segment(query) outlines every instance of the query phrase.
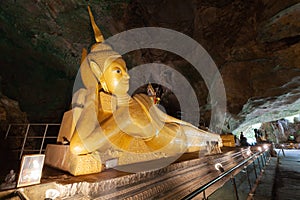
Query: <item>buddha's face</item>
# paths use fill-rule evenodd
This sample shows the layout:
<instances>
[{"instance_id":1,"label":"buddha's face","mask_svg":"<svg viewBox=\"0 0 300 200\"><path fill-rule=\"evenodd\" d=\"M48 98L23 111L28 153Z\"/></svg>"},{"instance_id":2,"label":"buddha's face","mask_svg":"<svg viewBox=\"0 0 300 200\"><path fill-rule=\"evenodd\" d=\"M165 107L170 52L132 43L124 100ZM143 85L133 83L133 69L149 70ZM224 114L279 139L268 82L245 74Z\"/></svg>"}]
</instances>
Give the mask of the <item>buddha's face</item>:
<instances>
[{"instance_id":1,"label":"buddha's face","mask_svg":"<svg viewBox=\"0 0 300 200\"><path fill-rule=\"evenodd\" d=\"M110 63L104 72L102 76L102 77L106 83L107 88L109 92L117 96L123 95L128 93L129 87L129 75L128 75L125 61L121 58L118 58Z\"/></svg>"}]
</instances>

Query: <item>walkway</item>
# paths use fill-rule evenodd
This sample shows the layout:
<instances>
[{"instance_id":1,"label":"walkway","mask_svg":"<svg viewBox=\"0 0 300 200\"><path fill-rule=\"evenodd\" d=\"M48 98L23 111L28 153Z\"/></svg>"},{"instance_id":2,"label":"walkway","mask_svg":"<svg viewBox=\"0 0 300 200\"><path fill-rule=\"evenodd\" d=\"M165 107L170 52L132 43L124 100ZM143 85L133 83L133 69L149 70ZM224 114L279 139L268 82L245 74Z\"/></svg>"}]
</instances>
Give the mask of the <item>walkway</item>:
<instances>
[{"instance_id":1,"label":"walkway","mask_svg":"<svg viewBox=\"0 0 300 200\"><path fill-rule=\"evenodd\" d=\"M285 156L285 158L283 155L281 151L279 154L279 160L278 167L276 173L275 192L274 191L275 196L274 200L296 200L300 199L300 150L284 150Z\"/></svg>"},{"instance_id":2,"label":"walkway","mask_svg":"<svg viewBox=\"0 0 300 200\"><path fill-rule=\"evenodd\" d=\"M240 173L235 177L237 186L238 198L240 200L300 200L300 150L284 149L284 156L282 150L277 150L278 154L278 158L272 157L270 161L264 169L263 172L255 184L254 185L253 174L250 167L250 179L253 184L250 192L248 182L243 173ZM233 200L237 199L232 184L229 180L224 186L219 189L214 193L207 198L210 200ZM248 196L249 192L252 194Z\"/></svg>"}]
</instances>

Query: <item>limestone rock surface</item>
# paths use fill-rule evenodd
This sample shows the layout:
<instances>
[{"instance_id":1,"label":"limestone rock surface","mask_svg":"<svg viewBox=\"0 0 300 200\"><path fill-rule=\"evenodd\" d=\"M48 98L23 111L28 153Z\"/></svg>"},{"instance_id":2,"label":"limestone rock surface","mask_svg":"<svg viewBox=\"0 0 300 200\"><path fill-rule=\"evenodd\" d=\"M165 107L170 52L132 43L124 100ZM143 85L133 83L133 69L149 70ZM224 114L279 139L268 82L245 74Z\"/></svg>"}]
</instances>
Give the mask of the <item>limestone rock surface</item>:
<instances>
[{"instance_id":1,"label":"limestone rock surface","mask_svg":"<svg viewBox=\"0 0 300 200\"><path fill-rule=\"evenodd\" d=\"M238 131L243 127L252 123L278 119L284 116L299 113L300 40L300 0L281 1L273 0L247 1L215 0L192 1L166 0L162 1L156 0L152 1L140 0L89 1L59 0L52 1L42 0L28 0L26 1L0 1L0 42L1 82L3 94L19 102L21 109L26 112L30 121L61 121L63 112L69 108L72 93L73 83L78 70L82 47L88 48L93 42L93 37L86 8L89 3L93 10L96 20L106 38L126 30L143 27L162 27L178 31L194 39L207 51L218 68L223 80L226 93L227 105L226 118L223 131ZM131 52L124 56L130 69L140 64L158 62L169 65L185 76L192 86L197 96L199 107L194 110L200 110L200 123L208 127L211 117L211 110L214 105L210 104L209 88L191 64L177 55L157 49L142 49ZM173 95L165 95L163 101L172 103L176 101ZM160 73L155 77L146 77L153 80L160 78ZM2 107L1 118L6 117Z\"/></svg>"}]
</instances>

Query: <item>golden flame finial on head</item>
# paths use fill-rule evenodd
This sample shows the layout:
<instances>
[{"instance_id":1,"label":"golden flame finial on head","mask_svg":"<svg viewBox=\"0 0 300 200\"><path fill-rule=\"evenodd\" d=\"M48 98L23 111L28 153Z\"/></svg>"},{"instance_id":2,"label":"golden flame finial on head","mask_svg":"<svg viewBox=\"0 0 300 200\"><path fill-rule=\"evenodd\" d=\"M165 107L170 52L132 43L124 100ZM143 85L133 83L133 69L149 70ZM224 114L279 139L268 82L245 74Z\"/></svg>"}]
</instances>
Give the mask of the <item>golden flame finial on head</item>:
<instances>
[{"instance_id":1,"label":"golden flame finial on head","mask_svg":"<svg viewBox=\"0 0 300 200\"><path fill-rule=\"evenodd\" d=\"M105 86L105 82L101 81L101 76L112 61L122 57L120 54L114 51L110 45L105 43L104 38L100 30L96 24L89 5L88 5L88 10L92 27L94 32L96 43L91 46L89 54L86 49L83 49L82 54L81 67L80 67L82 82L86 88L93 88L100 83L102 88L105 92L109 93Z\"/></svg>"},{"instance_id":2,"label":"golden flame finial on head","mask_svg":"<svg viewBox=\"0 0 300 200\"><path fill-rule=\"evenodd\" d=\"M94 17L91 11L90 6L88 6L88 10L91 22L95 37L96 42L98 43L102 43L104 40L104 38L100 30L96 24L94 18Z\"/></svg>"}]
</instances>

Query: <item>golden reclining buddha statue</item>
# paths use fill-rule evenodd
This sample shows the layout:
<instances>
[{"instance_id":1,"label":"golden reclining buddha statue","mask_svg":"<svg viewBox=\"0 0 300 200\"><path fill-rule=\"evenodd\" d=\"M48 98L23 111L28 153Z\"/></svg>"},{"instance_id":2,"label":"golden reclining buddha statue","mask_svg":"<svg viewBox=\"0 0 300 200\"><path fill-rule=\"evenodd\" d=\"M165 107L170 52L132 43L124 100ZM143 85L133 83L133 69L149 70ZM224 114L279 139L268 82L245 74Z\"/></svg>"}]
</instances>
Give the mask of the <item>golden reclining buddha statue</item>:
<instances>
[{"instance_id":1,"label":"golden reclining buddha statue","mask_svg":"<svg viewBox=\"0 0 300 200\"><path fill-rule=\"evenodd\" d=\"M75 92L72 100L72 104L81 106L73 107L72 118L75 128L72 128L63 120L60 134L69 135L70 141L70 145L69 149L72 155L81 156L92 154L97 155L99 160L102 164L113 158L117 158L118 162L117 165L123 165L152 160L180 155L186 152L200 151L209 154L216 153L220 153L221 139L218 134L208 132L200 129L187 122L172 117L160 110L150 97L144 94L137 94L132 97L128 94L130 77L127 70L126 64L121 55L112 49L112 47L105 43L102 35L94 20L94 19L89 7L89 12L97 43L92 46L90 52L86 55L83 54L82 62L80 68L81 77L84 87Z\"/></svg>"}]
</instances>

